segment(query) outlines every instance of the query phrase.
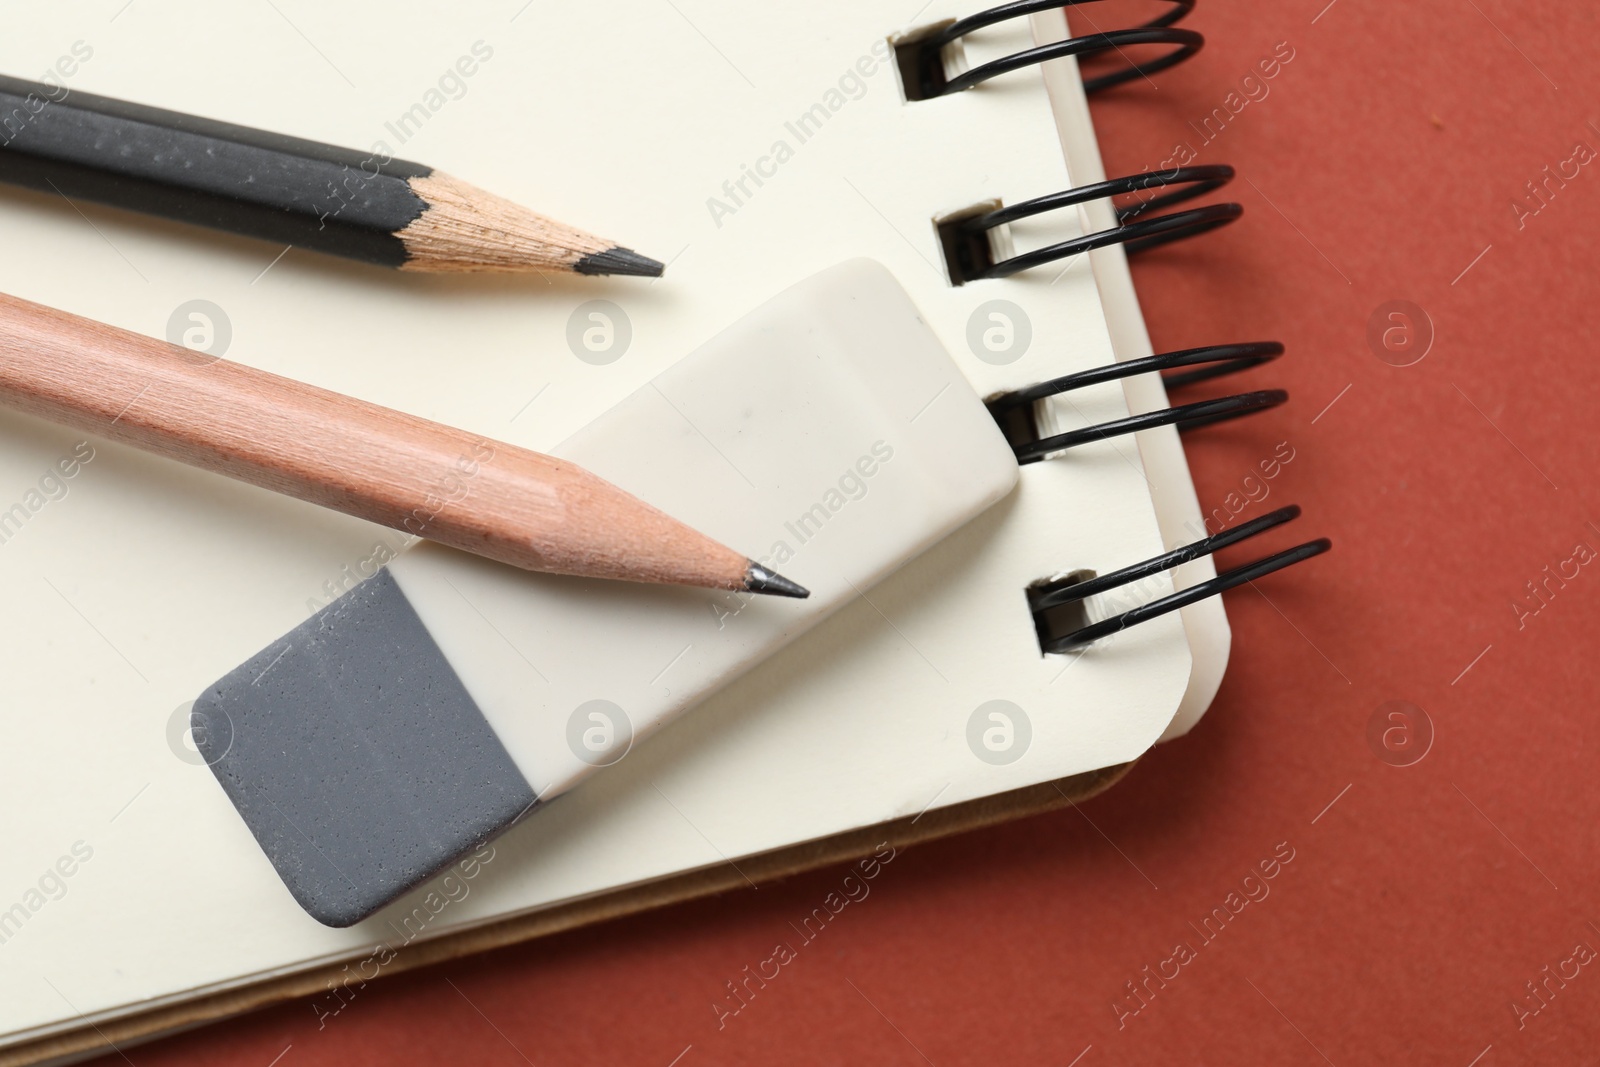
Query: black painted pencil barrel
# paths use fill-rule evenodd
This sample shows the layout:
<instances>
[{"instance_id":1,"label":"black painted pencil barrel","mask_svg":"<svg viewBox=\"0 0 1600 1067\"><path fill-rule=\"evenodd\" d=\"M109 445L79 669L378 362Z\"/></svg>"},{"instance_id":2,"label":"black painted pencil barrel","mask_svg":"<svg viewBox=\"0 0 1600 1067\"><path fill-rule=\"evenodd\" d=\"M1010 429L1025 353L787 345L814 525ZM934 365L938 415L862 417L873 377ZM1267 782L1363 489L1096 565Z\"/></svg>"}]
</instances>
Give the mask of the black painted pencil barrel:
<instances>
[{"instance_id":1,"label":"black painted pencil barrel","mask_svg":"<svg viewBox=\"0 0 1600 1067\"><path fill-rule=\"evenodd\" d=\"M382 161L351 150L78 92L58 102L51 98L53 87L0 76L0 181L393 267L403 264L409 255L397 235L428 207L409 187L408 178L429 176L431 168L401 160Z\"/></svg>"},{"instance_id":2,"label":"black painted pencil barrel","mask_svg":"<svg viewBox=\"0 0 1600 1067\"><path fill-rule=\"evenodd\" d=\"M0 181L385 266L429 270L569 270L581 273L660 274L660 263L546 219L420 164L0 75ZM416 242L417 221L440 206L428 199L429 178L451 185L453 208L468 221L466 244L435 256ZM472 239L495 245L475 262Z\"/></svg>"}]
</instances>

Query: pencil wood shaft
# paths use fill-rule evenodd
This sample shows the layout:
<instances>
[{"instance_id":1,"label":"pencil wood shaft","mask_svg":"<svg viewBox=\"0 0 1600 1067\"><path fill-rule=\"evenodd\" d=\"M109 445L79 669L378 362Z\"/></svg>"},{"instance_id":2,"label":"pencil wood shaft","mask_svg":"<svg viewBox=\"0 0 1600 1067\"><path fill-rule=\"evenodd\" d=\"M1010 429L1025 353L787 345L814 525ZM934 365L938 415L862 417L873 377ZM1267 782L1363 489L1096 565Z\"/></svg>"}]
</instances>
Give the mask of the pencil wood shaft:
<instances>
[{"instance_id":1,"label":"pencil wood shaft","mask_svg":"<svg viewBox=\"0 0 1600 1067\"><path fill-rule=\"evenodd\" d=\"M715 588L752 589L752 561L571 463L0 294L0 403L95 434L512 565L537 571Z\"/></svg>"},{"instance_id":2,"label":"pencil wood shaft","mask_svg":"<svg viewBox=\"0 0 1600 1067\"><path fill-rule=\"evenodd\" d=\"M564 271L588 274L660 274L661 264L608 241L547 218L421 164L348 149L0 75L0 181L391 267L427 271Z\"/></svg>"}]
</instances>

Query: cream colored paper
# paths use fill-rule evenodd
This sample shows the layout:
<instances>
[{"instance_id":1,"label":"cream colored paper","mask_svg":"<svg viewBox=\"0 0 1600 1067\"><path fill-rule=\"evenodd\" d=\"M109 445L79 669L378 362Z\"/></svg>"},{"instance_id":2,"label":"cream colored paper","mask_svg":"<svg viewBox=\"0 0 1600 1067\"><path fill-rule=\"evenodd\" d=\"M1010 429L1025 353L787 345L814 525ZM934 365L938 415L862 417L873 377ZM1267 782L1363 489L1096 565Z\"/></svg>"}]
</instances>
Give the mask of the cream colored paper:
<instances>
[{"instance_id":1,"label":"cream colored paper","mask_svg":"<svg viewBox=\"0 0 1600 1067\"><path fill-rule=\"evenodd\" d=\"M1042 80L1024 71L951 99L905 104L885 55L890 33L970 12L971 3L817 0L801 9L723 0L408 4L408 18L372 19L370 4L29 3L9 5L0 69L33 78L78 49L71 87L408 157L671 262L664 280L429 277L388 272L30 193L0 189L0 290L147 333L221 337L200 299L227 314L230 358L534 448L554 446L777 291L853 256L881 260L904 285L980 396L1115 359L1089 262L952 289L941 267L932 218L1001 196L1010 203L1071 185ZM59 492L48 478L80 438L30 418L0 412L0 509L29 503L27 522L0 547L4 847L0 849L0 911L21 903L29 914L0 946L0 1032L17 1039L335 958L361 958L396 933L417 898L348 931L323 929L295 906L210 774L183 745L181 725L193 695L401 547L399 535L103 443ZM1139 627L1089 655L1043 658L1016 624L1025 582L1084 567L1106 572L1164 548L1137 449L1126 439L1028 468L1016 493L611 768L504 837L464 898L432 918L422 936L1137 757L1165 731L1189 683L1190 652L1176 616ZM986 763L967 742L975 715L995 700L1023 710L1032 729L1025 754L1011 764ZM1125 415L1122 389L1108 385L1051 410L1063 427ZM975 60L1032 45L1027 24L987 30L971 47ZM1023 309L1030 343L1008 349L993 300ZM1044 219L1015 228L1019 248L1058 239L1056 224ZM618 328L585 340L598 300ZM59 880L48 873L77 849L93 853Z\"/></svg>"}]
</instances>

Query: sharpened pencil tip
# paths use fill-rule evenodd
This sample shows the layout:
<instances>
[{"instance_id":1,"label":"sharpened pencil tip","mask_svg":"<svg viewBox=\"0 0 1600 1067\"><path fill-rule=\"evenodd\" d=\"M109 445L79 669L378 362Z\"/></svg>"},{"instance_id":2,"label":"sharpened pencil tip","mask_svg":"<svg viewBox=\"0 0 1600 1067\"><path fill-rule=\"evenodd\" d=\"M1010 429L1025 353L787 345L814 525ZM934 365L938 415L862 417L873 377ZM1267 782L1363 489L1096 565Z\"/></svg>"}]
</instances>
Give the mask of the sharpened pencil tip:
<instances>
[{"instance_id":1,"label":"sharpened pencil tip","mask_svg":"<svg viewBox=\"0 0 1600 1067\"><path fill-rule=\"evenodd\" d=\"M746 574L745 584L748 591L763 594L800 599L804 599L810 597L810 591L756 562L750 561Z\"/></svg>"},{"instance_id":2,"label":"sharpened pencil tip","mask_svg":"<svg viewBox=\"0 0 1600 1067\"><path fill-rule=\"evenodd\" d=\"M588 275L623 275L649 277L661 277L666 266L657 260L641 255L627 248L618 247L606 251L585 256L576 263L574 270L578 273Z\"/></svg>"}]
</instances>

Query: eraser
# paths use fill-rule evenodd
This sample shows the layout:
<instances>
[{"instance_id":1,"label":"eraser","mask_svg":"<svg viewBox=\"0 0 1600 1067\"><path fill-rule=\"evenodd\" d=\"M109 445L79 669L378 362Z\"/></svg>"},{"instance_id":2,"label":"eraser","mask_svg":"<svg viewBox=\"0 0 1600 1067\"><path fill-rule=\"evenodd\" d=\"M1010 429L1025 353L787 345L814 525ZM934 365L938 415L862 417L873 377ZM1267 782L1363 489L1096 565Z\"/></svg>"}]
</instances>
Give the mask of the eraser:
<instances>
[{"instance_id":1,"label":"eraser","mask_svg":"<svg viewBox=\"0 0 1600 1067\"><path fill-rule=\"evenodd\" d=\"M882 265L859 259L827 271L781 294L675 365L554 451L805 585L814 593L803 601L674 586L648 586L525 572L424 542L206 690L193 710L197 738L216 775L296 900L317 920L337 927L361 920L557 795L623 757L632 745L816 624L1012 491L1018 467L994 421L902 288Z\"/></svg>"}]
</instances>

